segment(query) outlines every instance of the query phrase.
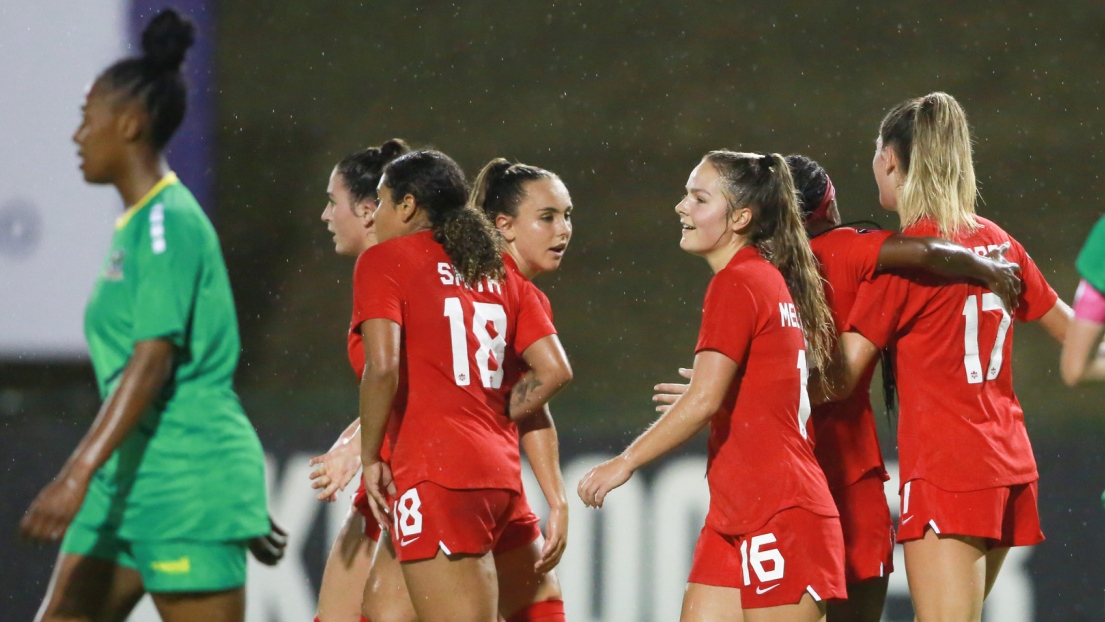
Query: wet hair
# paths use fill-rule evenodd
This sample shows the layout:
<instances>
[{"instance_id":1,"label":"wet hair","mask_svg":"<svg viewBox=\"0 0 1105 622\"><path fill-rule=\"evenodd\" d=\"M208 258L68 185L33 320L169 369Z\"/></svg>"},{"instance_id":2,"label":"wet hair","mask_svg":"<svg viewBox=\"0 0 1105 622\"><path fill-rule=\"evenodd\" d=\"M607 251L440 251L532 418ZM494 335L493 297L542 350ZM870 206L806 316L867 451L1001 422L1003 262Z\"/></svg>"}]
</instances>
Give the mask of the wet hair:
<instances>
[{"instance_id":1,"label":"wet hair","mask_svg":"<svg viewBox=\"0 0 1105 622\"><path fill-rule=\"evenodd\" d=\"M139 101L149 117L146 139L157 151L162 150L182 123L186 109L186 87L180 68L186 52L195 41L195 29L192 23L184 19L174 9L165 9L156 15L143 31L141 43L144 55L122 59L110 66L97 78L97 82L129 101Z\"/></svg>"},{"instance_id":2,"label":"wet hair","mask_svg":"<svg viewBox=\"0 0 1105 622\"><path fill-rule=\"evenodd\" d=\"M803 225L793 178L784 158L777 153L765 154L740 153L729 151L712 151L703 158L713 165L723 180L723 191L727 200L727 217L744 206L752 210L752 220L749 233L750 241L769 262L779 270L796 305L807 342L807 354L810 367L825 370L835 360L833 354L836 342L833 320L825 296L821 278Z\"/></svg>"},{"instance_id":3,"label":"wet hair","mask_svg":"<svg viewBox=\"0 0 1105 622\"><path fill-rule=\"evenodd\" d=\"M402 155L411 151L409 147L402 139L392 138L378 147L372 147L346 156L337 164L336 169L349 191L354 203L359 203L366 200L375 200L377 196L377 189L385 167L390 162Z\"/></svg>"},{"instance_id":4,"label":"wet hair","mask_svg":"<svg viewBox=\"0 0 1105 622\"><path fill-rule=\"evenodd\" d=\"M498 215L503 214L513 217L518 216L518 209L526 194L525 185L529 182L544 179L557 179L556 175L544 169L519 163L513 163L503 158L496 158L487 163L478 175L470 196L470 204L479 209L493 222Z\"/></svg>"},{"instance_id":5,"label":"wet hair","mask_svg":"<svg viewBox=\"0 0 1105 622\"><path fill-rule=\"evenodd\" d=\"M797 193L799 212L805 222L820 206L830 186L830 181L827 173L820 164L808 157L794 154L786 156L785 161L791 173Z\"/></svg>"},{"instance_id":6,"label":"wet hair","mask_svg":"<svg viewBox=\"0 0 1105 622\"><path fill-rule=\"evenodd\" d=\"M883 147L893 147L904 174L904 181L898 201L898 211L903 229L925 218L931 219L936 225L941 236L951 239L962 233L976 230L975 206L978 193L973 165L970 131L964 110L952 96L940 91L923 97L906 100L890 110L881 123L879 133Z\"/></svg>"},{"instance_id":7,"label":"wet hair","mask_svg":"<svg viewBox=\"0 0 1105 622\"><path fill-rule=\"evenodd\" d=\"M474 284L486 278L498 279L504 276L501 242L501 236L482 211L468 204L468 194L463 170L450 158L441 152L430 150L418 150L401 156L388 164L384 172L392 200L398 203L407 195L412 196L417 206L426 211L430 221L434 240L443 246L454 267L466 283Z\"/></svg>"}]
</instances>

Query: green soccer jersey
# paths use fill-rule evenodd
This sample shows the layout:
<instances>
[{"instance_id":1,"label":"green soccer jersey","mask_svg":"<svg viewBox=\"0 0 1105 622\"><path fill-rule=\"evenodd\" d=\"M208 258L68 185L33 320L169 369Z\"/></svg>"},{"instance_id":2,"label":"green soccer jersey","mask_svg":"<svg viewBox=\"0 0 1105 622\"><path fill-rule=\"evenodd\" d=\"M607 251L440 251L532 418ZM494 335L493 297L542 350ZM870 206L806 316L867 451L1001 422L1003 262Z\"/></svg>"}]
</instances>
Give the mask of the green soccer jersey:
<instances>
[{"instance_id":1,"label":"green soccer jersey","mask_svg":"<svg viewBox=\"0 0 1105 622\"><path fill-rule=\"evenodd\" d=\"M232 292L215 230L191 194L171 172L118 219L107 259L85 312L85 334L102 399L113 393L138 341L157 338L169 340L175 347L174 372L162 392L105 465L97 472L76 522L101 529L109 529L125 540L237 540L268 533L263 453L255 431L245 415L232 386L240 345Z\"/></svg>"},{"instance_id":2,"label":"green soccer jersey","mask_svg":"<svg viewBox=\"0 0 1105 622\"><path fill-rule=\"evenodd\" d=\"M1082 277L1099 291L1105 292L1105 217L1101 217L1093 228L1076 261L1077 270Z\"/></svg>"}]
</instances>

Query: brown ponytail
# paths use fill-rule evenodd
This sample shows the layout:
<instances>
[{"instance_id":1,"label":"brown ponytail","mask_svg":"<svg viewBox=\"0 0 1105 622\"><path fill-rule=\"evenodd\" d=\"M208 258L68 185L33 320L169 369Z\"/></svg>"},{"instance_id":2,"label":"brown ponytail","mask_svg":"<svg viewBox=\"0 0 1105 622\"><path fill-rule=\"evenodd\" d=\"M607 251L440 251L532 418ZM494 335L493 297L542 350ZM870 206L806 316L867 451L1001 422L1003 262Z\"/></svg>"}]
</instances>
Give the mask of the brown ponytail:
<instances>
[{"instance_id":1,"label":"brown ponytail","mask_svg":"<svg viewBox=\"0 0 1105 622\"><path fill-rule=\"evenodd\" d=\"M741 207L750 207L753 212L750 239L764 257L780 271L797 307L807 343L807 357L810 367L825 370L834 359L835 331L830 310L825 297L822 281L802 221L798 205L798 196L791 173L784 158L778 154L756 154L727 151L711 151L704 159L711 163L723 179L729 214Z\"/></svg>"},{"instance_id":2,"label":"brown ponytail","mask_svg":"<svg viewBox=\"0 0 1105 622\"><path fill-rule=\"evenodd\" d=\"M438 151L422 150L409 153L390 162L385 169L386 185L391 191L393 201L400 202L405 195L411 195L419 208L425 210L429 218L434 240L441 244L456 270L466 283L475 284L486 278L499 279L505 274L501 254L501 236L481 211L467 204L468 195L463 171L450 157Z\"/></svg>"},{"instance_id":3,"label":"brown ponytail","mask_svg":"<svg viewBox=\"0 0 1105 622\"><path fill-rule=\"evenodd\" d=\"M542 179L555 179L556 175L544 169L519 163L512 163L504 158L496 158L487 163L478 175L470 196L470 205L482 210L489 219L493 221L499 215L517 216L519 206L526 195L525 183Z\"/></svg>"},{"instance_id":4,"label":"brown ponytail","mask_svg":"<svg viewBox=\"0 0 1105 622\"><path fill-rule=\"evenodd\" d=\"M893 147L905 176L897 208L904 229L924 218L933 220L943 238L954 239L958 234L973 231L978 227L975 215L977 189L972 157L970 130L964 110L952 96L937 91L924 97L908 100L894 107L885 117L880 126L880 136L883 147Z\"/></svg>"}]
</instances>

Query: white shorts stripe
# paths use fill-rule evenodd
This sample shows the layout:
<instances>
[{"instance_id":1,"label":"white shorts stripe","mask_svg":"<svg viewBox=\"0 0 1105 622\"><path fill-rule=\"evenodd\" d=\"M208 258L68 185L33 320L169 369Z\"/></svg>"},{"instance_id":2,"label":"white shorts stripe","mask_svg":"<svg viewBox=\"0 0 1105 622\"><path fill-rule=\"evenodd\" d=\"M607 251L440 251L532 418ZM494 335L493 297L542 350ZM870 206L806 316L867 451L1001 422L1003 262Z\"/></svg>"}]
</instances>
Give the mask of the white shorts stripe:
<instances>
[{"instance_id":1,"label":"white shorts stripe","mask_svg":"<svg viewBox=\"0 0 1105 622\"><path fill-rule=\"evenodd\" d=\"M901 515L909 515L909 499L910 493L911 481L904 484L902 495L902 506Z\"/></svg>"},{"instance_id":2,"label":"white shorts stripe","mask_svg":"<svg viewBox=\"0 0 1105 622\"><path fill-rule=\"evenodd\" d=\"M444 542L439 541L439 546L442 551L447 555L452 555L451 551L447 548Z\"/></svg>"},{"instance_id":3,"label":"white shorts stripe","mask_svg":"<svg viewBox=\"0 0 1105 622\"><path fill-rule=\"evenodd\" d=\"M813 588L813 587L808 585L806 589L808 593L812 596L815 601L821 602L821 598Z\"/></svg>"},{"instance_id":4,"label":"white shorts stripe","mask_svg":"<svg viewBox=\"0 0 1105 622\"><path fill-rule=\"evenodd\" d=\"M929 525L934 532L939 535L941 533L940 530L934 520L930 520Z\"/></svg>"}]
</instances>

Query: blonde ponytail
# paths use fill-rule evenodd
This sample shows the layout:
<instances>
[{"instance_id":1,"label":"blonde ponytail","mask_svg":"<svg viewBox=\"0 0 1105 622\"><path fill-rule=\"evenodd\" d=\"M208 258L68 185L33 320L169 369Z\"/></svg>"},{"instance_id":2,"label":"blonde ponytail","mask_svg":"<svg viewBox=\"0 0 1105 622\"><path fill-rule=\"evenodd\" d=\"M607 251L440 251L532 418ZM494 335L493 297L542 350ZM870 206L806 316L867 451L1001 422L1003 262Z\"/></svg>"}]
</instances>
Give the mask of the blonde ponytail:
<instances>
[{"instance_id":1,"label":"blonde ponytail","mask_svg":"<svg viewBox=\"0 0 1105 622\"><path fill-rule=\"evenodd\" d=\"M937 92L901 103L887 114L880 127L881 144L894 148L906 177L898 201L898 210L903 230L926 218L933 220L943 238L952 239L976 229L975 207L978 194L973 164L970 131L965 112L958 102L947 93Z\"/></svg>"}]
</instances>

